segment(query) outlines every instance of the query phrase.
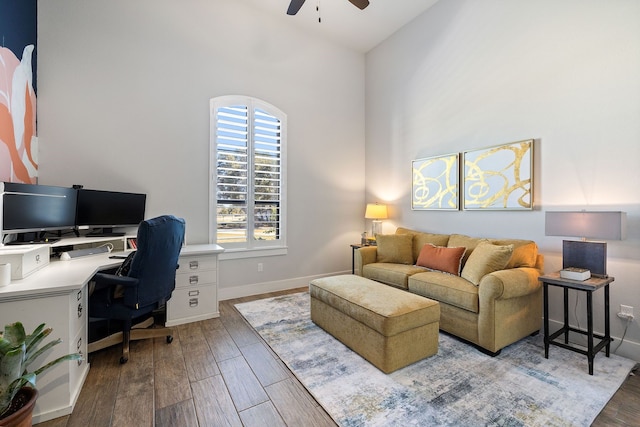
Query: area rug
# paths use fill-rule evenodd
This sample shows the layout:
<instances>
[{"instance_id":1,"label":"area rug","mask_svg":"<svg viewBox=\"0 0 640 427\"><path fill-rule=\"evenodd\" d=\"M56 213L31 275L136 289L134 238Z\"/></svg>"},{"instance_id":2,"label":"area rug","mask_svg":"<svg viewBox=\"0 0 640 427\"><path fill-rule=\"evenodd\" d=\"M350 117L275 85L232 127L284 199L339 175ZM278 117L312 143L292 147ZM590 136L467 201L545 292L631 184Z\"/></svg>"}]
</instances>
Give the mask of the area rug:
<instances>
[{"instance_id":1,"label":"area rug","mask_svg":"<svg viewBox=\"0 0 640 427\"><path fill-rule=\"evenodd\" d=\"M612 354L609 359L601 352L596 356L593 376L588 375L586 356L555 347L550 348L550 358L545 360L542 337L530 337L505 348L497 358L485 355L472 346L441 332L437 354L388 375L383 373L314 324L309 318L309 294L305 292L239 304L235 307L262 337L335 421L340 426L585 426L589 426L618 388L634 366L636 362Z\"/></svg>"}]
</instances>

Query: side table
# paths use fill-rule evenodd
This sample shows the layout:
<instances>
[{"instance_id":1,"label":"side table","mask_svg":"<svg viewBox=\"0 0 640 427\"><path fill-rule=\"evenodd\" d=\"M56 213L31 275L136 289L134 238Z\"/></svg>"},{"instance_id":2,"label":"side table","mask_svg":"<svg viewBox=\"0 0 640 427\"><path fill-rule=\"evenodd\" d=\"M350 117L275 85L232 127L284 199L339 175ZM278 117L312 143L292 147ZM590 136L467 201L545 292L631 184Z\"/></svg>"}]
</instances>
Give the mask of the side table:
<instances>
[{"instance_id":1,"label":"side table","mask_svg":"<svg viewBox=\"0 0 640 427\"><path fill-rule=\"evenodd\" d=\"M596 354L605 348L607 358L610 354L610 345L611 341L610 326L609 284L614 281L614 277L598 278L593 277L584 281L580 281L561 278L559 271L538 277L543 284L544 306L544 336L545 358L549 356L549 345L554 345L588 356L589 375L593 375L593 361ZM585 292L587 300L587 331L580 330L569 326L568 317L568 289L573 289ZM550 335L549 330L548 285L563 287L564 297L564 323L562 328ZM593 292L604 287L604 316L605 330L604 335L594 334L593 329ZM587 350L568 343L569 331L587 336ZM556 341L564 333L564 342ZM600 339L599 343L594 343L594 338Z\"/></svg>"}]
</instances>

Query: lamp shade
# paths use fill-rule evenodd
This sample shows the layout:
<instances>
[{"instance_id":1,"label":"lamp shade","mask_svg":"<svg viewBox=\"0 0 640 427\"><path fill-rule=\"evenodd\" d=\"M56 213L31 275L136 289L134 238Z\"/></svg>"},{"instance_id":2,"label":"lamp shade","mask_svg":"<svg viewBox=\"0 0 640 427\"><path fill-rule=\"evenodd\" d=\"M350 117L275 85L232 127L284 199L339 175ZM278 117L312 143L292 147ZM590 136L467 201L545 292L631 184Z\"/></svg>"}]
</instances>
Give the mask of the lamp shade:
<instances>
[{"instance_id":1,"label":"lamp shade","mask_svg":"<svg viewBox=\"0 0 640 427\"><path fill-rule=\"evenodd\" d=\"M365 219L384 219L388 218L387 209L386 205L379 204L367 204L365 214Z\"/></svg>"},{"instance_id":2,"label":"lamp shade","mask_svg":"<svg viewBox=\"0 0 640 427\"><path fill-rule=\"evenodd\" d=\"M626 213L618 211L569 211L553 212L547 211L545 215L545 235L550 236L561 236L576 237L609 240L621 240L625 238L626 230Z\"/></svg>"}]
</instances>

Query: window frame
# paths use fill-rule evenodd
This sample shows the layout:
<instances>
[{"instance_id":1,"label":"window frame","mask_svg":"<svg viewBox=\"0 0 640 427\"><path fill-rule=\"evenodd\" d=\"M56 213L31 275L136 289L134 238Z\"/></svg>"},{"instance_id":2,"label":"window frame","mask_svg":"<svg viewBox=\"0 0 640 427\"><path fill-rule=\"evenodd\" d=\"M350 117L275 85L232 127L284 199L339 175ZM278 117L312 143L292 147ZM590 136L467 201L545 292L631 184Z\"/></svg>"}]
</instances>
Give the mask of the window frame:
<instances>
[{"instance_id":1,"label":"window frame","mask_svg":"<svg viewBox=\"0 0 640 427\"><path fill-rule=\"evenodd\" d=\"M280 109L258 98L240 95L225 95L210 99L210 153L209 210L209 242L223 245L225 252L221 258L231 259L258 256L265 256L286 254L287 245L286 232L287 216L286 189L287 115ZM247 215L247 237L246 241L238 242L217 243L217 209L218 205L217 192L218 165L217 158L218 147L217 134L217 110L222 107L230 107L239 105L248 107L248 121L247 128L252 134L254 127L254 113L256 109L263 110L280 121L280 183L278 231L279 238L275 240L255 240L250 233L253 229L255 215ZM255 166L252 161L250 173L247 180L249 189L246 203L252 214L255 206L254 200L255 188ZM248 155L254 156L256 149L253 138L248 137Z\"/></svg>"}]
</instances>

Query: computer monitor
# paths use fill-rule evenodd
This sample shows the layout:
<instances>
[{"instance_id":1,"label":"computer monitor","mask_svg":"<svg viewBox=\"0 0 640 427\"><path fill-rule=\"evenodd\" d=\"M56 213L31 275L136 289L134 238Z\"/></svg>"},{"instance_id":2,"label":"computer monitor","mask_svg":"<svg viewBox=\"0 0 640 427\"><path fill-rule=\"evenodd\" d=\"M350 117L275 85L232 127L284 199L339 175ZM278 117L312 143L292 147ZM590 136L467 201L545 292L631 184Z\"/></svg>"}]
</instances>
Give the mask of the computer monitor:
<instances>
[{"instance_id":1,"label":"computer monitor","mask_svg":"<svg viewBox=\"0 0 640 427\"><path fill-rule=\"evenodd\" d=\"M16 239L9 243L38 243L44 240L47 232L52 231L74 230L75 224L77 190L72 188L30 184L5 182L3 196L3 213L2 230L3 236L9 234L16 234Z\"/></svg>"},{"instance_id":2,"label":"computer monitor","mask_svg":"<svg viewBox=\"0 0 640 427\"><path fill-rule=\"evenodd\" d=\"M113 229L119 227L127 227L138 226L144 219L146 200L146 194L84 189L78 189L76 217L76 225L78 229L92 229L90 235L115 235Z\"/></svg>"}]
</instances>

